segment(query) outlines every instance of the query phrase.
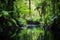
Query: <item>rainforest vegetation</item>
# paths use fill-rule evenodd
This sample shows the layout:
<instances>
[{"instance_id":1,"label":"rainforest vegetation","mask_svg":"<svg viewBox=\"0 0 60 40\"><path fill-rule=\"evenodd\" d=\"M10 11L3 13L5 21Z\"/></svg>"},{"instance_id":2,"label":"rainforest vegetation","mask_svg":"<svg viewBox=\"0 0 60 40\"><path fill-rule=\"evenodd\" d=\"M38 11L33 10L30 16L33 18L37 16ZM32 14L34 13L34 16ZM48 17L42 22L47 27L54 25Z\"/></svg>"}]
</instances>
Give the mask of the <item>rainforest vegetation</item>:
<instances>
[{"instance_id":1,"label":"rainforest vegetation","mask_svg":"<svg viewBox=\"0 0 60 40\"><path fill-rule=\"evenodd\" d=\"M60 0L0 0L0 40L60 40Z\"/></svg>"}]
</instances>

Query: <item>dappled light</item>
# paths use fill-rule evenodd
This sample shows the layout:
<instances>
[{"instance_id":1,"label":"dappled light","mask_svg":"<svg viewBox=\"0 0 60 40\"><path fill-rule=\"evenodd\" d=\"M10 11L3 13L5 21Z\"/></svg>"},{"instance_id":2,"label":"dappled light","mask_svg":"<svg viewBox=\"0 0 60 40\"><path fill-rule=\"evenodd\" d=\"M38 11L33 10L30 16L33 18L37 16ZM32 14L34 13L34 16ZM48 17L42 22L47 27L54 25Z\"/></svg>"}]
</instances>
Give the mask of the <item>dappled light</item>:
<instances>
[{"instance_id":1,"label":"dappled light","mask_svg":"<svg viewBox=\"0 0 60 40\"><path fill-rule=\"evenodd\" d=\"M0 40L60 40L60 0L0 0Z\"/></svg>"}]
</instances>

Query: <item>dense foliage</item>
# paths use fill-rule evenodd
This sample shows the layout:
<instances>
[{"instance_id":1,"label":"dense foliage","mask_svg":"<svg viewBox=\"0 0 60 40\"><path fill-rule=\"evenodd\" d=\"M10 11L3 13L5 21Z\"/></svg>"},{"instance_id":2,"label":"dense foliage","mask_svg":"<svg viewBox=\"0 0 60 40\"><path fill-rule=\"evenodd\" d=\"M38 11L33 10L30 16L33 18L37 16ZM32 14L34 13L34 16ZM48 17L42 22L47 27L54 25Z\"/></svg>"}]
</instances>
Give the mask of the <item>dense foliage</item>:
<instances>
[{"instance_id":1,"label":"dense foliage","mask_svg":"<svg viewBox=\"0 0 60 40\"><path fill-rule=\"evenodd\" d=\"M60 31L60 0L0 0L0 40L58 40L59 38L58 34L59 36L60 34L58 33L60 33L59 29ZM56 35L55 33L56 30ZM31 25L31 29L30 27ZM35 26L32 26L33 25ZM55 38L57 39L54 39Z\"/></svg>"}]
</instances>

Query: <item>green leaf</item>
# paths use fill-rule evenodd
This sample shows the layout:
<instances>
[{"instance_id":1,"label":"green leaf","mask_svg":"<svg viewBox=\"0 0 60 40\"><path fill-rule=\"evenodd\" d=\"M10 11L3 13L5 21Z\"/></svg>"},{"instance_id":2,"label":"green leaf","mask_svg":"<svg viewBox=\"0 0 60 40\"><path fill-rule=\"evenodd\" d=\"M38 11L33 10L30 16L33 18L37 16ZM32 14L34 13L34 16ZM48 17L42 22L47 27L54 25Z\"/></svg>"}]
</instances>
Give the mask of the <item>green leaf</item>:
<instances>
[{"instance_id":1,"label":"green leaf","mask_svg":"<svg viewBox=\"0 0 60 40\"><path fill-rule=\"evenodd\" d=\"M5 16L9 16L9 13L6 11L2 11L3 15Z\"/></svg>"}]
</instances>

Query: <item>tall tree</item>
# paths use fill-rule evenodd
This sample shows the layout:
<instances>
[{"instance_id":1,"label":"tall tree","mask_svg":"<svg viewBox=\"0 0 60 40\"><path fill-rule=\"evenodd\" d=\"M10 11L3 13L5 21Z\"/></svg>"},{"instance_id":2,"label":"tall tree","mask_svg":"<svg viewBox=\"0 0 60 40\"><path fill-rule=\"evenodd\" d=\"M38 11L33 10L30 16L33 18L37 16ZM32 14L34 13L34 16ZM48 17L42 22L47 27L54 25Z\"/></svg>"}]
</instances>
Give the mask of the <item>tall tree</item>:
<instances>
[{"instance_id":1,"label":"tall tree","mask_svg":"<svg viewBox=\"0 0 60 40\"><path fill-rule=\"evenodd\" d=\"M31 0L29 0L29 14L31 17Z\"/></svg>"}]
</instances>

